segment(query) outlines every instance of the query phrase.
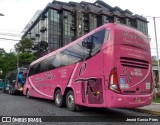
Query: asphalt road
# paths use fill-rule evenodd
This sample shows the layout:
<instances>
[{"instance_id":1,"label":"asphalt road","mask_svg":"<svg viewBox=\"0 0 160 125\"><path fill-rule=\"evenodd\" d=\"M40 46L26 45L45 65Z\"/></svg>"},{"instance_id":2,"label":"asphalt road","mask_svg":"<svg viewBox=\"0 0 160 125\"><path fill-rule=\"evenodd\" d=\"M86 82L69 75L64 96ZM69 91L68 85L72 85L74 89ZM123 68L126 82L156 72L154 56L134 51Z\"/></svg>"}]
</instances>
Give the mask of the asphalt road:
<instances>
[{"instance_id":1,"label":"asphalt road","mask_svg":"<svg viewBox=\"0 0 160 125\"><path fill-rule=\"evenodd\" d=\"M55 118L57 122L53 122L33 123L5 123L0 123L0 125L8 125L8 124L12 125L21 124L19 125L26 124L48 124L46 125L53 124L59 125L66 124L73 124L80 125L84 124L85 125L119 125L117 124L124 125L136 125L134 124L141 125L156 125L160 124L160 122L117 122L120 121L120 118L123 118L127 120L126 118L132 116L132 118L137 118L137 116L144 116L143 118L153 117L149 114L141 113L136 111L124 109L105 109L85 108L84 110L77 112L73 112L69 111L66 107L62 108L59 108L55 106L53 101L41 99L34 98L32 99L28 99L24 96L14 95L5 94L0 91L0 116L11 116L24 117L35 116L33 117L42 116L50 116L46 118ZM102 122L96 122L98 121L104 121ZM112 118L110 120L109 116L110 117ZM111 121L111 122L108 121L112 120Z\"/></svg>"}]
</instances>

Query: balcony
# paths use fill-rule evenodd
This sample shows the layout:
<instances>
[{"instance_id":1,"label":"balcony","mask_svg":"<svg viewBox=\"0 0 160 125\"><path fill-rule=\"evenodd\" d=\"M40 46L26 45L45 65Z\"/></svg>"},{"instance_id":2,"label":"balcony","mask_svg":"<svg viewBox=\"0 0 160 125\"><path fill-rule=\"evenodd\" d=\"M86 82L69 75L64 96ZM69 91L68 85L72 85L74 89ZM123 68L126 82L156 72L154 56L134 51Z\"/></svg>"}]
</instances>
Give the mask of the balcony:
<instances>
[{"instance_id":1,"label":"balcony","mask_svg":"<svg viewBox=\"0 0 160 125\"><path fill-rule=\"evenodd\" d=\"M90 30L88 28L84 28L84 30L88 32Z\"/></svg>"},{"instance_id":2,"label":"balcony","mask_svg":"<svg viewBox=\"0 0 160 125\"><path fill-rule=\"evenodd\" d=\"M71 30L75 31L76 30L75 26L71 26Z\"/></svg>"},{"instance_id":3,"label":"balcony","mask_svg":"<svg viewBox=\"0 0 160 125\"><path fill-rule=\"evenodd\" d=\"M29 30L28 34L31 35L31 32Z\"/></svg>"},{"instance_id":4,"label":"balcony","mask_svg":"<svg viewBox=\"0 0 160 125\"><path fill-rule=\"evenodd\" d=\"M45 26L44 28L43 26L40 30L40 32L45 32L46 30Z\"/></svg>"},{"instance_id":5,"label":"balcony","mask_svg":"<svg viewBox=\"0 0 160 125\"><path fill-rule=\"evenodd\" d=\"M65 19L69 17L66 15L63 16L64 18Z\"/></svg>"},{"instance_id":6,"label":"balcony","mask_svg":"<svg viewBox=\"0 0 160 125\"><path fill-rule=\"evenodd\" d=\"M84 17L84 22L89 22L89 19L86 17Z\"/></svg>"},{"instance_id":7,"label":"balcony","mask_svg":"<svg viewBox=\"0 0 160 125\"><path fill-rule=\"evenodd\" d=\"M31 40L36 40L36 38L35 37L31 37Z\"/></svg>"},{"instance_id":8,"label":"balcony","mask_svg":"<svg viewBox=\"0 0 160 125\"><path fill-rule=\"evenodd\" d=\"M40 34L35 34L36 37L40 37Z\"/></svg>"},{"instance_id":9,"label":"balcony","mask_svg":"<svg viewBox=\"0 0 160 125\"><path fill-rule=\"evenodd\" d=\"M47 19L47 16L45 15L41 15L40 20L44 21L46 17Z\"/></svg>"}]
</instances>

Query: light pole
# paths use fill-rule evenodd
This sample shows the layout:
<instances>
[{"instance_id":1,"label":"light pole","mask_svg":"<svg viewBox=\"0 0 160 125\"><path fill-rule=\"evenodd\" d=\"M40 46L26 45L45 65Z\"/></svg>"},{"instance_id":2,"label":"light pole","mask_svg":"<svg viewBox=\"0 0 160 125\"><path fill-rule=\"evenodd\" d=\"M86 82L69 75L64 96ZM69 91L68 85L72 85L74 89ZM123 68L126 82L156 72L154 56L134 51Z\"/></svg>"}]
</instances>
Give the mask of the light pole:
<instances>
[{"instance_id":1,"label":"light pole","mask_svg":"<svg viewBox=\"0 0 160 125\"><path fill-rule=\"evenodd\" d=\"M156 20L155 20L156 18L160 18L160 17L154 17L154 16L145 16L145 17L148 17L153 19L153 23L154 23L155 42L156 42L156 53L157 53L157 69L158 69L158 78L160 78L160 63L159 63L159 52L158 53L157 30L156 30ZM156 91L155 91L155 98L156 98ZM155 86L154 86L154 90L155 90ZM159 84L159 81L158 81L158 84ZM153 71L152 71L153 72ZM153 73L152 74L153 74ZM152 76L153 77L153 76Z\"/></svg>"},{"instance_id":2,"label":"light pole","mask_svg":"<svg viewBox=\"0 0 160 125\"><path fill-rule=\"evenodd\" d=\"M157 59L158 73L158 78L160 78L160 68L159 65L160 67L159 60L159 56L158 47L157 36L156 23L155 18L160 18L160 17L153 17L154 27L155 35L156 49L157 55ZM156 92L155 94L155 99L156 97ZM157 81L158 83L159 85L159 81ZM159 88L156 89L159 90Z\"/></svg>"},{"instance_id":3,"label":"light pole","mask_svg":"<svg viewBox=\"0 0 160 125\"><path fill-rule=\"evenodd\" d=\"M156 27L156 23L155 18L157 17L153 17L154 24L155 36L156 47L157 57L158 63L157 61L158 67L158 71L159 69L159 65L160 67L159 62L159 55L158 48L157 35Z\"/></svg>"},{"instance_id":4,"label":"light pole","mask_svg":"<svg viewBox=\"0 0 160 125\"><path fill-rule=\"evenodd\" d=\"M157 60L158 72L158 76L160 79L160 70L159 57L158 46L157 37L156 24L155 18L160 18L160 17L153 17L154 27L155 32L155 36L156 48L157 56Z\"/></svg>"}]
</instances>

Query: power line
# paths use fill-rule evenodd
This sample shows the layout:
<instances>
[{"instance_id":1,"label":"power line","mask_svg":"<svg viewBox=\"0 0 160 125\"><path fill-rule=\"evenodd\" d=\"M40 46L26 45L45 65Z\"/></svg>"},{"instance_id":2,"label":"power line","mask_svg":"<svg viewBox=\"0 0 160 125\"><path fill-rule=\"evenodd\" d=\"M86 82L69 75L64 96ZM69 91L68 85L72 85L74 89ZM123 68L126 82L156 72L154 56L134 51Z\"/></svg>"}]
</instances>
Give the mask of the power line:
<instances>
[{"instance_id":1,"label":"power line","mask_svg":"<svg viewBox=\"0 0 160 125\"><path fill-rule=\"evenodd\" d=\"M152 17L156 18L160 18L160 17L150 16L146 16L144 15L142 16L148 18L146 17L150 18L154 18Z\"/></svg>"},{"instance_id":2,"label":"power line","mask_svg":"<svg viewBox=\"0 0 160 125\"><path fill-rule=\"evenodd\" d=\"M21 35L19 34L8 33L4 33L0 32L0 35L3 35L15 37L21 37Z\"/></svg>"},{"instance_id":3,"label":"power line","mask_svg":"<svg viewBox=\"0 0 160 125\"><path fill-rule=\"evenodd\" d=\"M0 38L0 39L5 40L17 41L21 41L19 40L12 39L4 38Z\"/></svg>"}]
</instances>

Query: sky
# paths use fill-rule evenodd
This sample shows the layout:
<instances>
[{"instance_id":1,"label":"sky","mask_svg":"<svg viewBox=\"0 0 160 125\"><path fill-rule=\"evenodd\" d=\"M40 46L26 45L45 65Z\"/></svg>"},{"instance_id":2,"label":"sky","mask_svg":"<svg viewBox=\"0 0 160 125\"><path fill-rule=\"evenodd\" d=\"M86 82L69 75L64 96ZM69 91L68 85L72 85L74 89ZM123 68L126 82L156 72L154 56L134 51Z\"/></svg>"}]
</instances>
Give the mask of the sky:
<instances>
[{"instance_id":1,"label":"sky","mask_svg":"<svg viewBox=\"0 0 160 125\"><path fill-rule=\"evenodd\" d=\"M48 3L53 1L54 0L0 0L0 13L4 14L4 16L0 16L0 48L4 48L7 52L10 52L14 47L14 43L15 45L18 41L9 40L5 40L2 38L9 39L20 40L20 37L21 33L27 24L36 12L38 10L43 10ZM102 0L111 6L113 7L117 6L123 10L127 9L136 14L146 17L149 22L148 25L149 34L151 39L151 49L152 55L156 55L156 44L155 39L154 28L153 17L155 17L156 21L157 39L158 43L159 55L160 57L160 28L157 27L160 27L160 14L159 1L157 0ZM94 2L97 0L58 0L61 1L67 2L71 1L78 2L83 1L90 2Z\"/></svg>"}]
</instances>

